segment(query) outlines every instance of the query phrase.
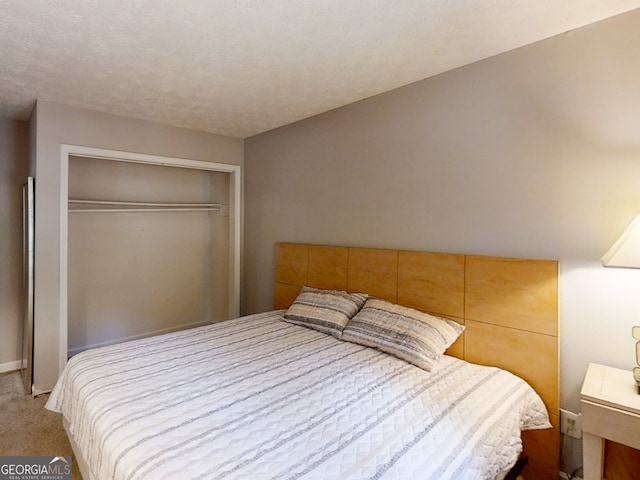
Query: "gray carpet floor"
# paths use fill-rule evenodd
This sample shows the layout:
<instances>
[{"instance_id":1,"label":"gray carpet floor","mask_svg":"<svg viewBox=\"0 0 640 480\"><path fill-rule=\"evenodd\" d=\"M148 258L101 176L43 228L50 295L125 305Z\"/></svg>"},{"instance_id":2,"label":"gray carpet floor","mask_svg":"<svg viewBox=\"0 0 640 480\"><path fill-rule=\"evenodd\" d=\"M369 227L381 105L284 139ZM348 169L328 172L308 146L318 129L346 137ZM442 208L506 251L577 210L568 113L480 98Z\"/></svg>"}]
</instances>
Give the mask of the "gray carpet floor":
<instances>
[{"instance_id":1,"label":"gray carpet floor","mask_svg":"<svg viewBox=\"0 0 640 480\"><path fill-rule=\"evenodd\" d=\"M35 398L24 394L20 372L0 373L0 456L61 456L74 455L62 425L62 418L60 414L48 411L44 407L49 395L42 395ZM72 474L74 479L82 480L74 457Z\"/></svg>"}]
</instances>

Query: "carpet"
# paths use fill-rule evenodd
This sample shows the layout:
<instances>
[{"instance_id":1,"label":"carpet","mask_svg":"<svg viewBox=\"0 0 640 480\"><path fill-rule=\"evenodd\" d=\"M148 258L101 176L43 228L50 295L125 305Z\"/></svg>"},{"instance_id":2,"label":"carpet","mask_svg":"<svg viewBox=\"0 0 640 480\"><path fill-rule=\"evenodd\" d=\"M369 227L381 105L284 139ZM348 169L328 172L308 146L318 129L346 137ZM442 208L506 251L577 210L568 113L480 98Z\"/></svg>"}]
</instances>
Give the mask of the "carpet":
<instances>
[{"instance_id":1,"label":"carpet","mask_svg":"<svg viewBox=\"0 0 640 480\"><path fill-rule=\"evenodd\" d=\"M44 409L44 405L49 397L45 394L34 398L24 394L20 371L0 374L0 456L73 456L73 452L63 428L61 415ZM72 474L73 480L82 479L74 457Z\"/></svg>"}]
</instances>

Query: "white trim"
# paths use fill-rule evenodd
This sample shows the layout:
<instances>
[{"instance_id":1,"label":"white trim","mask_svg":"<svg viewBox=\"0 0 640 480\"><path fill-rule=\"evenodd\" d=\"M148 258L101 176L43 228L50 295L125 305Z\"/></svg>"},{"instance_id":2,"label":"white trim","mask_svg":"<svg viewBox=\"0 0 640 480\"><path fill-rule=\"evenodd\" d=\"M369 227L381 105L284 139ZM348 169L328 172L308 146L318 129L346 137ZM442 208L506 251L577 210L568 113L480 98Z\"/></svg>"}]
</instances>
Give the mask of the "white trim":
<instances>
[{"instance_id":1,"label":"white trim","mask_svg":"<svg viewBox=\"0 0 640 480\"><path fill-rule=\"evenodd\" d=\"M68 188L69 178L68 174L69 166L69 157L72 153L73 147L62 144L61 146L60 191L60 257L59 280L59 303L60 307L59 316L59 359L58 376L61 374L67 362L68 356Z\"/></svg>"},{"instance_id":2,"label":"white trim","mask_svg":"<svg viewBox=\"0 0 640 480\"><path fill-rule=\"evenodd\" d=\"M106 160L136 163L142 163L182 168L217 171L231 173L239 173L242 168L238 165L228 164L179 158L112 150L89 147L61 144L63 155L66 151L68 161L68 156L87 157Z\"/></svg>"},{"instance_id":3,"label":"white trim","mask_svg":"<svg viewBox=\"0 0 640 480\"><path fill-rule=\"evenodd\" d=\"M204 170L221 172L230 174L231 186L231 201L229 218L232 223L230 230L230 270L229 275L230 295L229 313L230 319L239 316L240 306L240 291L241 201L242 171L239 165L203 161L111 150L74 145L61 144L60 215L60 288L59 373L61 373L67 361L68 351L68 321L67 317L68 307L68 273L67 268L68 254L68 173L70 156L85 157L114 161L149 164L173 167Z\"/></svg>"},{"instance_id":4,"label":"white trim","mask_svg":"<svg viewBox=\"0 0 640 480\"><path fill-rule=\"evenodd\" d=\"M231 173L231 190L230 194L233 208L229 209L229 220L234 228L230 228L230 245L234 245L234 251L230 251L230 269L233 274L230 280L229 297L229 318L235 318L240 316L240 287L241 258L240 254L241 250L241 222L242 224L241 207L242 177L239 166L237 170Z\"/></svg>"},{"instance_id":5,"label":"white trim","mask_svg":"<svg viewBox=\"0 0 640 480\"><path fill-rule=\"evenodd\" d=\"M23 362L20 360L17 360L13 361L7 362L0 364L0 373L5 373L20 370Z\"/></svg>"}]
</instances>

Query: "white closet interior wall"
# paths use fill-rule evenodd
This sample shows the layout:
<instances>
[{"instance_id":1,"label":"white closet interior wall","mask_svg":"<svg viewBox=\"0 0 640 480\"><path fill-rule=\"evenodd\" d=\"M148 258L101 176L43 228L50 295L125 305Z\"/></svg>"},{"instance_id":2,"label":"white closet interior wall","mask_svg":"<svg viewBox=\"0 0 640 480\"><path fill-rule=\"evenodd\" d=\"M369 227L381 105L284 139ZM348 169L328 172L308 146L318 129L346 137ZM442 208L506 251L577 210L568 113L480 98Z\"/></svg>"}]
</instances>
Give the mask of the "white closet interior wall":
<instances>
[{"instance_id":1,"label":"white closet interior wall","mask_svg":"<svg viewBox=\"0 0 640 480\"><path fill-rule=\"evenodd\" d=\"M162 203L221 203L222 209L205 211L153 209L131 212L73 212L74 208L87 209L86 205L70 205L68 220L68 347L70 355L91 347L227 319L229 310L229 229L230 173L79 157L69 157L69 199ZM90 206L97 209L106 207Z\"/></svg>"}]
</instances>

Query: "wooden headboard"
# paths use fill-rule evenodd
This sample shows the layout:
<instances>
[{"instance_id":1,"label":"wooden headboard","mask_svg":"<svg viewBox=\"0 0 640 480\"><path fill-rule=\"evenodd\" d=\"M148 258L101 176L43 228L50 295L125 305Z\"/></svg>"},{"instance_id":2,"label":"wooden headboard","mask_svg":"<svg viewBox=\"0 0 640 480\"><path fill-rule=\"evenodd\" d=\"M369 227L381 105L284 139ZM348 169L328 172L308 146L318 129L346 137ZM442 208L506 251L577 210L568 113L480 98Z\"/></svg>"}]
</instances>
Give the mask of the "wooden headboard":
<instances>
[{"instance_id":1,"label":"wooden headboard","mask_svg":"<svg viewBox=\"0 0 640 480\"><path fill-rule=\"evenodd\" d=\"M559 467L558 264L553 261L381 249L278 243L276 249L274 308L281 309L289 307L303 286L365 293L426 312L455 320L467 326L464 333L446 353L474 363L501 367L525 379L540 394L550 414L553 430L524 432L525 451L529 458L529 464L523 474L527 480L557 478Z\"/></svg>"}]
</instances>

